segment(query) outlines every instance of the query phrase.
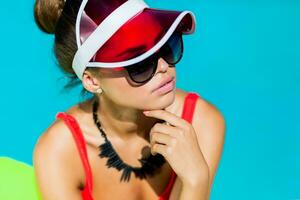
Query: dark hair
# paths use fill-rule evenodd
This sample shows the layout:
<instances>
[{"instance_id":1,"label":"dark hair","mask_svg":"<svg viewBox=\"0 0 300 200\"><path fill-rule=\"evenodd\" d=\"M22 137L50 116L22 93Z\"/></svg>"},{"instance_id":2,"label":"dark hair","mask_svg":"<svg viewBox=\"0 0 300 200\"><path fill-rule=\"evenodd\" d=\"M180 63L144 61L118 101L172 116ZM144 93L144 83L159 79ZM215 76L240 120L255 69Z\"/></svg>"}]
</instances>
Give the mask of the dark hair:
<instances>
[{"instance_id":1,"label":"dark hair","mask_svg":"<svg viewBox=\"0 0 300 200\"><path fill-rule=\"evenodd\" d=\"M34 19L40 30L48 34L54 34L55 38L54 45L54 53L56 58L58 62L57 64L59 68L69 80L62 90L68 90L78 85L81 85L81 81L76 75L72 67L72 61L77 49L75 30L75 26L77 14L79 10L82 0L67 0L66 2L63 0L36 0L34 7ZM88 69L95 77L98 71L97 68L87 67L87 71ZM84 96L89 92L82 86L81 95Z\"/></svg>"}]
</instances>

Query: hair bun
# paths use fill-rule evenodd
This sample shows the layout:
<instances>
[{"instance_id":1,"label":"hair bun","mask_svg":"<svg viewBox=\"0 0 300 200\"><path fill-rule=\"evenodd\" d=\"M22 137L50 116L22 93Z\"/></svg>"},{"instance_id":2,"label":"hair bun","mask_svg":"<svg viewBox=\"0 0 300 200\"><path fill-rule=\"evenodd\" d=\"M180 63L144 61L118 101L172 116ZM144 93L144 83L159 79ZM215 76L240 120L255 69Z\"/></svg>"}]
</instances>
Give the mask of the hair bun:
<instances>
[{"instance_id":1,"label":"hair bun","mask_svg":"<svg viewBox=\"0 0 300 200\"><path fill-rule=\"evenodd\" d=\"M34 15L35 21L38 26L43 32L51 34L55 33L55 30L57 22L61 15L65 2L65 0L36 0L35 4L34 5Z\"/></svg>"}]
</instances>

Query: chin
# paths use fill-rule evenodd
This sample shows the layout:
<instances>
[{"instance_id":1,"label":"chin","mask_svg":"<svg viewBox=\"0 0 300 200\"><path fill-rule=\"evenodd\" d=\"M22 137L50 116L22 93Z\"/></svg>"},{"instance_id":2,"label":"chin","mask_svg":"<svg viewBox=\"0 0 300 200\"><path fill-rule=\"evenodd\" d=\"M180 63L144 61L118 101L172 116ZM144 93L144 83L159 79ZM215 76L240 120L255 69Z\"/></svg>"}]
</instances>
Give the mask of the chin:
<instances>
[{"instance_id":1,"label":"chin","mask_svg":"<svg viewBox=\"0 0 300 200\"><path fill-rule=\"evenodd\" d=\"M163 109L171 105L174 101L175 100L176 88L174 88L174 89L168 92L161 94L153 94L155 95L154 99L155 99L153 103L152 104L153 107L156 107L153 109Z\"/></svg>"}]
</instances>

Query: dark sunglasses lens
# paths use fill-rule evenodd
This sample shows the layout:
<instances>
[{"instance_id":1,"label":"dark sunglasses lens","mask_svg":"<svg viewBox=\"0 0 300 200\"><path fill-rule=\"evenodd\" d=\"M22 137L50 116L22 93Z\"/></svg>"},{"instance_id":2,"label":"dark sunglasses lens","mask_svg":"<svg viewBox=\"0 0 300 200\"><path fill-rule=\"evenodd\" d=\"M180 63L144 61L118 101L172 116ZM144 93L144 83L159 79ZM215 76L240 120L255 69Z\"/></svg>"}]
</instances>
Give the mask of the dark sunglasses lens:
<instances>
[{"instance_id":1,"label":"dark sunglasses lens","mask_svg":"<svg viewBox=\"0 0 300 200\"><path fill-rule=\"evenodd\" d=\"M135 82L139 83L143 83L147 81L152 77L155 72L157 64L157 60L155 57L157 56L150 56L149 58L139 63L126 67L126 68L131 79Z\"/></svg>"},{"instance_id":2,"label":"dark sunglasses lens","mask_svg":"<svg viewBox=\"0 0 300 200\"><path fill-rule=\"evenodd\" d=\"M167 42L163 47L161 51L161 56L170 64L175 64L179 62L182 57L183 52L183 48L182 35L178 33L176 33L172 35Z\"/></svg>"},{"instance_id":3,"label":"dark sunglasses lens","mask_svg":"<svg viewBox=\"0 0 300 200\"><path fill-rule=\"evenodd\" d=\"M183 48L182 35L178 33L174 33L160 50L158 54L156 53L151 56L143 61L139 63L129 66L126 67L127 70L130 77L134 82L139 83L143 83L149 80L154 74L156 70L158 59L157 55L161 56L162 57L170 64L175 64L179 62L182 56L183 50Z\"/></svg>"}]
</instances>

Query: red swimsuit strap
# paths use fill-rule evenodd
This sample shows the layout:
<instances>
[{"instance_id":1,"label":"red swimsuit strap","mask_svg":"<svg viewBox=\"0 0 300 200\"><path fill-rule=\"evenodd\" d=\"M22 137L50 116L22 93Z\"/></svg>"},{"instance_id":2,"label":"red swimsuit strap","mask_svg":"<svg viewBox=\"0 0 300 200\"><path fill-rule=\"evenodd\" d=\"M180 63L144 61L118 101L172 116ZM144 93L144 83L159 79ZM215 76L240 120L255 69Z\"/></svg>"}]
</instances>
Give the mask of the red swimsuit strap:
<instances>
[{"instance_id":1,"label":"red swimsuit strap","mask_svg":"<svg viewBox=\"0 0 300 200\"><path fill-rule=\"evenodd\" d=\"M80 128L76 120L72 115L63 112L59 112L56 114L56 118L60 118L64 120L71 131L74 138L79 151L80 157L83 164L84 169L86 177L86 185L92 192L93 185L91 168L89 164L86 146L84 137Z\"/></svg>"},{"instance_id":2,"label":"red swimsuit strap","mask_svg":"<svg viewBox=\"0 0 300 200\"><path fill-rule=\"evenodd\" d=\"M197 98L201 97L196 93L192 92L190 92L186 95L184 105L182 113L182 115L181 117L191 123L192 123L193 116L197 99Z\"/></svg>"}]
</instances>

